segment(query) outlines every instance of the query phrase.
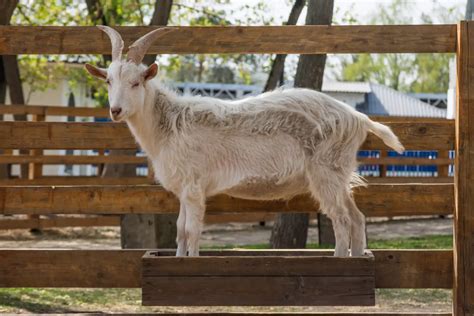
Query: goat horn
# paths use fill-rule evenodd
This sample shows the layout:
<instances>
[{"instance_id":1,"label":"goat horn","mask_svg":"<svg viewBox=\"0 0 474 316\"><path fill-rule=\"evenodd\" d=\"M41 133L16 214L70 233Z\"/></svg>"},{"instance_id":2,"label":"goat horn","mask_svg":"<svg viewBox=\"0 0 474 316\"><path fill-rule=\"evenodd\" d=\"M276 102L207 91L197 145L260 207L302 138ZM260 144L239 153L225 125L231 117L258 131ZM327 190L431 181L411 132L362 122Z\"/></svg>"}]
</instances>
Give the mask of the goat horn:
<instances>
[{"instance_id":1,"label":"goat horn","mask_svg":"<svg viewBox=\"0 0 474 316\"><path fill-rule=\"evenodd\" d=\"M127 54L127 60L131 61L138 65L141 63L147 51L153 42L158 38L172 30L165 28L159 28L148 33L141 37L137 40L130 46L129 45L129 50Z\"/></svg>"},{"instance_id":2,"label":"goat horn","mask_svg":"<svg viewBox=\"0 0 474 316\"><path fill-rule=\"evenodd\" d=\"M97 25L97 27L106 33L109 37L111 41L112 51L112 61L120 60L122 56L122 51L124 47L124 43L120 34L114 29L110 27L101 25Z\"/></svg>"}]
</instances>

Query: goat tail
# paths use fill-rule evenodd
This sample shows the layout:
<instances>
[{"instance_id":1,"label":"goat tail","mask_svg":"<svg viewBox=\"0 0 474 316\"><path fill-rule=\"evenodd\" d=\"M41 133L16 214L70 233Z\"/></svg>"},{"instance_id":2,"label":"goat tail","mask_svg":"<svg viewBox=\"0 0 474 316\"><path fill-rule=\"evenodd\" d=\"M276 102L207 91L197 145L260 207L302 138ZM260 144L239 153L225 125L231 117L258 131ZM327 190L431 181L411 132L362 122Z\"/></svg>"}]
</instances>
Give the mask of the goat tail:
<instances>
[{"instance_id":1,"label":"goat tail","mask_svg":"<svg viewBox=\"0 0 474 316\"><path fill-rule=\"evenodd\" d=\"M382 139L385 144L393 149L401 155L404 151L404 147L401 143L396 135L392 131L389 127L380 123L371 120L367 117L368 127L369 131L377 136Z\"/></svg>"}]
</instances>

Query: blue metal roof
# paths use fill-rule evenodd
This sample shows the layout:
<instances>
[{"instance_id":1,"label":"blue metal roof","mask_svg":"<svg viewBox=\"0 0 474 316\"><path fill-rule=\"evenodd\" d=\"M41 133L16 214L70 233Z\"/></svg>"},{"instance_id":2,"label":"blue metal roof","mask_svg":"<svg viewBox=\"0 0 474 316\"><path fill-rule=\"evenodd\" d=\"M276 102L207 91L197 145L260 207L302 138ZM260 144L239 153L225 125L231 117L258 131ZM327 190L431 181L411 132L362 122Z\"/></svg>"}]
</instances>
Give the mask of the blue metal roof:
<instances>
[{"instance_id":1,"label":"blue metal roof","mask_svg":"<svg viewBox=\"0 0 474 316\"><path fill-rule=\"evenodd\" d=\"M446 118L447 113L446 109L441 109L419 100L418 99L385 86L377 84L371 83L371 92L367 94L367 106L360 110L369 115L396 116L423 117Z\"/></svg>"}]
</instances>

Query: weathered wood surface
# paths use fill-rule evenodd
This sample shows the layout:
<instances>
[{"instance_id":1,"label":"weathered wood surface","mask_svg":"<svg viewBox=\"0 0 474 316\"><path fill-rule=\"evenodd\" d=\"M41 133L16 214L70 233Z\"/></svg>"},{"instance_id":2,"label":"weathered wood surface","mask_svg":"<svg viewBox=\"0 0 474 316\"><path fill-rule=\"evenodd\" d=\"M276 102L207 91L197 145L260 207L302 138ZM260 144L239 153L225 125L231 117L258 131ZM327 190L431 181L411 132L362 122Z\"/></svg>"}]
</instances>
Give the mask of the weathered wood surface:
<instances>
[{"instance_id":1,"label":"weathered wood surface","mask_svg":"<svg viewBox=\"0 0 474 316\"><path fill-rule=\"evenodd\" d=\"M452 313L438 312L351 312L318 312L298 311L292 310L288 313L282 312L262 312L258 311L254 312L253 311L237 312L227 312L211 313L220 316L275 316L275 315L282 316L363 316L367 315L374 316L452 316ZM185 316L200 316L207 315L210 313L196 312L186 312ZM175 316L178 314L174 313L160 312L159 315L162 316ZM115 315L130 315L128 314L123 314L114 312ZM134 314L132 315L150 315L146 313L144 314Z\"/></svg>"},{"instance_id":2,"label":"weathered wood surface","mask_svg":"<svg viewBox=\"0 0 474 316\"><path fill-rule=\"evenodd\" d=\"M456 148L455 179L455 197L456 207L454 219L454 281L453 310L455 315L474 315L474 309L474 91L474 22L460 22L458 28L457 63L458 67L457 76L457 93Z\"/></svg>"},{"instance_id":3,"label":"weathered wood surface","mask_svg":"<svg viewBox=\"0 0 474 316\"><path fill-rule=\"evenodd\" d=\"M374 283L374 278L366 276L345 277L303 276L296 277L276 276L255 276L249 277L245 276L233 277L212 276L198 277L164 277L150 277L145 279L142 285L142 305L147 306L322 306L332 305L345 306L371 306L375 304Z\"/></svg>"},{"instance_id":4,"label":"weathered wood surface","mask_svg":"<svg viewBox=\"0 0 474 316\"><path fill-rule=\"evenodd\" d=\"M52 164L57 164L61 165L66 164L127 164L147 164L147 158L138 156L124 156L102 155L93 156L81 155L51 155L39 156L17 155L0 155L0 164L20 164L29 163Z\"/></svg>"},{"instance_id":5,"label":"weathered wood surface","mask_svg":"<svg viewBox=\"0 0 474 316\"><path fill-rule=\"evenodd\" d=\"M42 178L30 180L17 178L7 179L0 179L0 186L21 186L56 185L126 185L149 184L153 184L153 180L144 176L117 178L105 178L94 176L43 176ZM367 182L370 184L416 184L425 183L429 184L434 183L449 184L453 184L453 177L388 177L384 178L372 177L366 177Z\"/></svg>"},{"instance_id":6,"label":"weathered wood surface","mask_svg":"<svg viewBox=\"0 0 474 316\"><path fill-rule=\"evenodd\" d=\"M23 155L0 155L0 164L19 164L30 163L53 164L102 164L106 163L113 164L147 164L147 157L127 156L111 156L107 155L103 156L69 155L70 156L60 155L32 156ZM446 158L435 159L421 158L400 158L363 158L359 159L360 164L377 165L435 165L444 166L455 163L452 159Z\"/></svg>"},{"instance_id":7,"label":"weathered wood surface","mask_svg":"<svg viewBox=\"0 0 474 316\"><path fill-rule=\"evenodd\" d=\"M0 105L0 114L4 115L5 114L19 115L24 114L40 115L49 116L67 116L86 117L105 118L109 118L109 108L78 107L55 106L33 105Z\"/></svg>"},{"instance_id":8,"label":"weathered wood surface","mask_svg":"<svg viewBox=\"0 0 474 316\"><path fill-rule=\"evenodd\" d=\"M373 250L376 260L376 288L452 288L453 268L452 251L443 250L437 251L416 249L418 250Z\"/></svg>"},{"instance_id":9,"label":"weathered wood surface","mask_svg":"<svg viewBox=\"0 0 474 316\"><path fill-rule=\"evenodd\" d=\"M152 255L158 251L148 251L142 259L142 275L157 277L170 276L202 276L306 276L373 276L374 272L373 256L371 253L363 257L351 258L341 258L333 257L332 251L319 251L316 257L313 252L303 255L297 254L293 255L271 256L266 255L257 257L247 255L227 257L218 256L206 258L207 257L186 257L178 258L167 255Z\"/></svg>"},{"instance_id":10,"label":"weathered wood surface","mask_svg":"<svg viewBox=\"0 0 474 316\"><path fill-rule=\"evenodd\" d=\"M142 305L185 305L189 306L224 305L244 306L259 305L298 305L302 306L313 305L375 305L374 256L369 252L366 256L358 258L336 258L328 251L319 251L305 256L284 254L279 256L242 256L179 258L161 255L156 251L148 251L142 259Z\"/></svg>"},{"instance_id":11,"label":"weathered wood surface","mask_svg":"<svg viewBox=\"0 0 474 316\"><path fill-rule=\"evenodd\" d=\"M179 208L179 203L172 193L166 191L157 185L125 186L115 186L23 186L0 187L0 214L91 214L164 213L177 212ZM355 193L356 202L361 210L368 216L403 216L453 214L453 184L428 184L406 185L381 184L357 189ZM298 196L288 202L284 201L259 201L236 199L222 194L207 200L207 211L210 215L214 213L259 212L293 212L297 211L318 212L319 206L308 196Z\"/></svg>"},{"instance_id":12,"label":"weathered wood surface","mask_svg":"<svg viewBox=\"0 0 474 316\"><path fill-rule=\"evenodd\" d=\"M369 25L365 26L255 26L203 27L162 27L167 30L148 50L148 54L184 54L207 53L256 53L289 54L346 53L439 53L455 52L456 34L456 25ZM20 26L0 26L0 54L111 54L110 39L96 27ZM156 27L115 27L121 34L127 47L134 41Z\"/></svg>"},{"instance_id":13,"label":"weathered wood surface","mask_svg":"<svg viewBox=\"0 0 474 316\"><path fill-rule=\"evenodd\" d=\"M43 176L42 178L30 180L28 179L15 178L11 179L0 179L0 186L21 186L56 185L129 185L135 185L152 184L151 180L144 176L117 178L105 178L94 176Z\"/></svg>"},{"instance_id":14,"label":"weathered wood surface","mask_svg":"<svg viewBox=\"0 0 474 316\"><path fill-rule=\"evenodd\" d=\"M401 157L384 157L380 158L359 158L358 160L361 164L366 165L364 164L371 165L433 165L446 166L454 163L454 160L447 158L439 158L435 159L423 158Z\"/></svg>"},{"instance_id":15,"label":"weathered wood surface","mask_svg":"<svg viewBox=\"0 0 474 316\"><path fill-rule=\"evenodd\" d=\"M18 219L0 218L0 229L40 229L64 227L93 227L114 226L118 226L120 223L120 216L112 216L83 217L72 217L38 218Z\"/></svg>"},{"instance_id":16,"label":"weathered wood surface","mask_svg":"<svg viewBox=\"0 0 474 316\"><path fill-rule=\"evenodd\" d=\"M1 122L0 127L0 148L5 149L130 149L136 149L137 145L125 124L107 123L78 123L50 122ZM386 122L398 136L407 150L450 150L454 148L454 126L452 121L446 120L440 120L424 123L417 121L411 121L404 118L393 122ZM367 150L388 148L380 139L370 133L362 148Z\"/></svg>"},{"instance_id":17,"label":"weathered wood surface","mask_svg":"<svg viewBox=\"0 0 474 316\"><path fill-rule=\"evenodd\" d=\"M137 145L125 124L103 123L75 123L53 122L3 122L0 125L0 148L31 149L136 149Z\"/></svg>"},{"instance_id":18,"label":"weathered wood surface","mask_svg":"<svg viewBox=\"0 0 474 316\"><path fill-rule=\"evenodd\" d=\"M0 248L0 287L47 287L136 288L141 286L141 259L145 252L144 250L59 250L17 249L11 250ZM452 271L453 261L452 250L373 250L375 258L376 288L452 288ZM251 254L284 255L286 251L258 251L247 250L243 251L202 251L201 255L236 255ZM294 254L310 253L315 250L302 250Z\"/></svg>"}]
</instances>

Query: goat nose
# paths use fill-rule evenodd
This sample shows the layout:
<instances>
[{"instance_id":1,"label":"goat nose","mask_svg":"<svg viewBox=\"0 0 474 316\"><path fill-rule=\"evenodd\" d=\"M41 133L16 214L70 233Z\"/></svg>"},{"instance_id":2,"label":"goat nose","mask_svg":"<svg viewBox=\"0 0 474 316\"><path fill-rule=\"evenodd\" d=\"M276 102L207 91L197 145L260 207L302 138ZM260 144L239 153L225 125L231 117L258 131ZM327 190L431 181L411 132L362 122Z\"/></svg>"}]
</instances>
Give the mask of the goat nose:
<instances>
[{"instance_id":1,"label":"goat nose","mask_svg":"<svg viewBox=\"0 0 474 316\"><path fill-rule=\"evenodd\" d=\"M112 107L111 110L112 115L114 115L115 116L120 114L122 110L121 107Z\"/></svg>"}]
</instances>

